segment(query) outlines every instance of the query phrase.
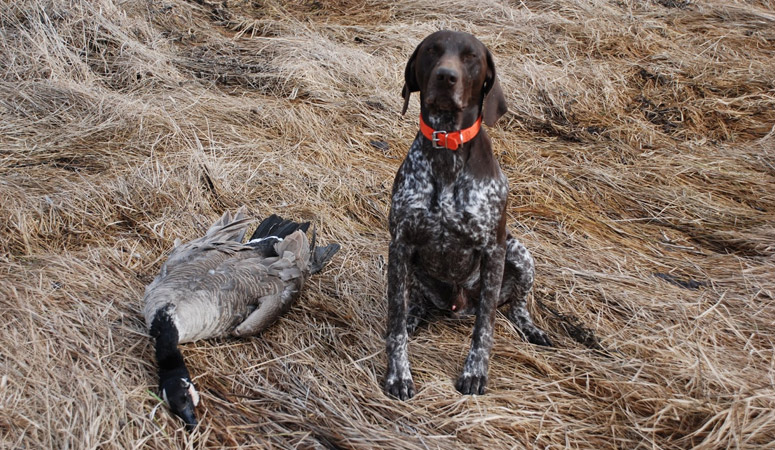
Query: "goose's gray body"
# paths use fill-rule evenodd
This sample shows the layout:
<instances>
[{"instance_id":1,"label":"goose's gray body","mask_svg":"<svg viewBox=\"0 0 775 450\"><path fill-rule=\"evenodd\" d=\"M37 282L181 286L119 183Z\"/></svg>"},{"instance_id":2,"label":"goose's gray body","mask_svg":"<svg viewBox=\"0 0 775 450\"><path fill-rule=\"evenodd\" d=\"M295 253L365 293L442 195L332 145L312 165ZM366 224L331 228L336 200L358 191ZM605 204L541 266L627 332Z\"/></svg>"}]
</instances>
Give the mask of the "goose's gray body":
<instances>
[{"instance_id":1,"label":"goose's gray body","mask_svg":"<svg viewBox=\"0 0 775 450\"><path fill-rule=\"evenodd\" d=\"M250 336L261 332L287 311L298 298L307 276L320 270L340 248L338 243L316 248L314 230L311 246L305 234L310 223L301 224L272 215L261 222L248 243L242 243L247 227L252 221L244 217L244 206L233 215L227 212L209 228L205 236L181 245L177 242L167 261L163 264L160 273L146 289L144 299L144 314L151 336L155 339L156 357L159 367L159 385L162 396L172 411L184 421L187 429L192 430L198 425L195 412L199 397L177 344L217 336Z\"/></svg>"},{"instance_id":2,"label":"goose's gray body","mask_svg":"<svg viewBox=\"0 0 775 450\"><path fill-rule=\"evenodd\" d=\"M160 273L146 289L144 299L144 314L149 330L158 311L166 311L177 329L180 343L212 337L229 335L240 336L255 335L273 323L282 313L286 312L298 297L302 286L309 273L310 246L304 231L298 230L272 245L273 249L259 242L241 243L251 219L244 219L244 206L232 217L228 211L209 229L204 237L176 246L161 269Z\"/></svg>"}]
</instances>

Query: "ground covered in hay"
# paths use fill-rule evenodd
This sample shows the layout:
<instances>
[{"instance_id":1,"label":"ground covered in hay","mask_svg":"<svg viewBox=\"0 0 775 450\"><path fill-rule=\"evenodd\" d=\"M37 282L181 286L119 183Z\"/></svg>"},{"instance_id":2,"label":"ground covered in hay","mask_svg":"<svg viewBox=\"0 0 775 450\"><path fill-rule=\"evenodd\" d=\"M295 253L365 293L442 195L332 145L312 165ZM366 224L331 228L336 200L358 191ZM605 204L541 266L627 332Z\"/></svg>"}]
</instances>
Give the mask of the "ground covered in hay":
<instances>
[{"instance_id":1,"label":"ground covered in hay","mask_svg":"<svg viewBox=\"0 0 775 450\"><path fill-rule=\"evenodd\" d=\"M716 0L398 1L20 0L0 7L0 448L482 448L762 448L775 440L775 8L772 0ZM465 398L452 387L470 343L471 320L433 322L409 342L418 396L405 403L383 396L387 215L392 177L417 129L418 102L415 96L406 117L399 116L404 62L422 37L442 27L473 32L492 50L511 111L489 132L511 185L509 226L535 253L538 275L531 306L538 324L548 331L557 348L545 349L525 344L503 316L498 316L488 395ZM314 222L324 242L340 242L342 250L287 316L257 339L201 341L183 348L203 397L199 430L189 436L158 400L152 344L140 313L142 293L177 238L193 239L224 211L244 204L259 218L273 213Z\"/></svg>"}]
</instances>

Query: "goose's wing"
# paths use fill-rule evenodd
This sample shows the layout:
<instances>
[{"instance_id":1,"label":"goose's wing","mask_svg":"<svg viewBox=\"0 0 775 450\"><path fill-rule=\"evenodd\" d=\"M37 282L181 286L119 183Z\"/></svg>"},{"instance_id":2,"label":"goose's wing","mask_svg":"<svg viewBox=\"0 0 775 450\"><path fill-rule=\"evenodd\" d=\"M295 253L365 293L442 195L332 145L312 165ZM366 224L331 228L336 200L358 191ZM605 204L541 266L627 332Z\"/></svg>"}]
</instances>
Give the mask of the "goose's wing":
<instances>
[{"instance_id":1,"label":"goose's wing","mask_svg":"<svg viewBox=\"0 0 775 450\"><path fill-rule=\"evenodd\" d=\"M204 236L182 244L177 241L167 260L161 267L160 276L164 277L175 266L203 259L211 259L216 262L222 255L214 255L210 252L220 252L229 255L244 248L241 242L249 225L253 220L245 217L246 206L242 206L233 214L228 210L209 228Z\"/></svg>"},{"instance_id":2,"label":"goose's wing","mask_svg":"<svg viewBox=\"0 0 775 450\"><path fill-rule=\"evenodd\" d=\"M206 239L211 238L218 241L227 240L242 242L246 231L247 225L252 219L245 218L246 206L242 204L233 215L228 210L210 227L202 239Z\"/></svg>"},{"instance_id":3,"label":"goose's wing","mask_svg":"<svg viewBox=\"0 0 775 450\"><path fill-rule=\"evenodd\" d=\"M183 244L176 249L183 247L181 251L173 251L169 258L162 266L159 273L155 278L146 288L146 298L154 290L163 284L177 284L183 279L190 279L198 278L200 273L216 268L225 261L232 258L239 253L253 250L249 246L233 241L225 241L223 242L211 242L196 244L189 243Z\"/></svg>"},{"instance_id":4,"label":"goose's wing","mask_svg":"<svg viewBox=\"0 0 775 450\"><path fill-rule=\"evenodd\" d=\"M302 286L308 273L309 251L309 245L305 233L300 230L288 236L283 241L276 244L275 248L280 256L265 260L266 266L266 276L251 289L255 292L264 288L256 303L256 309L241 323L231 333L236 336L250 336L258 334L272 324L291 307L299 297ZM269 286L281 287L269 293Z\"/></svg>"}]
</instances>

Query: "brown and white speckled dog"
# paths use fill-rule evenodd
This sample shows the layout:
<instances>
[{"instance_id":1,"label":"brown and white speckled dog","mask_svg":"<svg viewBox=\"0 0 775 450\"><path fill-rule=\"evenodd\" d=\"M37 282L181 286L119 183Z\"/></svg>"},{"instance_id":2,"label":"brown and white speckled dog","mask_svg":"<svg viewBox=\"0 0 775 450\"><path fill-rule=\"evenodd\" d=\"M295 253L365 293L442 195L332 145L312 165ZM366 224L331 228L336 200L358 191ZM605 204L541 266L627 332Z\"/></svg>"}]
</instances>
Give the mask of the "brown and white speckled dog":
<instances>
[{"instance_id":1,"label":"brown and white speckled dog","mask_svg":"<svg viewBox=\"0 0 775 450\"><path fill-rule=\"evenodd\" d=\"M420 91L421 108L420 129L394 181L389 222L391 236L388 273L388 318L386 343L388 362L384 388L388 394L403 399L411 398L415 392L408 356L407 341L430 307L458 313L476 313L472 345L456 387L462 394L483 394L486 386L496 307L510 301L508 317L532 344L552 345L545 333L534 325L525 305L534 277L534 261L527 249L507 233L505 225L508 183L492 153L490 140L480 123L492 125L507 111L506 103L497 78L491 53L479 40L465 32L439 31L425 38L414 51L406 66L403 92L405 113L411 92Z\"/></svg>"}]
</instances>

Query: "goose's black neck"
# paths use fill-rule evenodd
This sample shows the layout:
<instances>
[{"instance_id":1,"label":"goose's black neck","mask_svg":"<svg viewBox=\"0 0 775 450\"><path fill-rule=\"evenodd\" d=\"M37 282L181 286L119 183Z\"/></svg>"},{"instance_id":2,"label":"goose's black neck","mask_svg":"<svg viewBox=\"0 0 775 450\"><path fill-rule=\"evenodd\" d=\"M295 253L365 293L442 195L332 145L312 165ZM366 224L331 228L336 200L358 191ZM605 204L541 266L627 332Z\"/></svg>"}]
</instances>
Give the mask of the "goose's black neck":
<instances>
[{"instance_id":1,"label":"goose's black neck","mask_svg":"<svg viewBox=\"0 0 775 450\"><path fill-rule=\"evenodd\" d=\"M151 335L155 340L156 357L159 367L159 375L160 385L163 385L166 380L173 378L190 378L189 373L185 365L182 354L178 348L179 337L177 329L170 314L170 305L157 311L152 322L150 330Z\"/></svg>"}]
</instances>

